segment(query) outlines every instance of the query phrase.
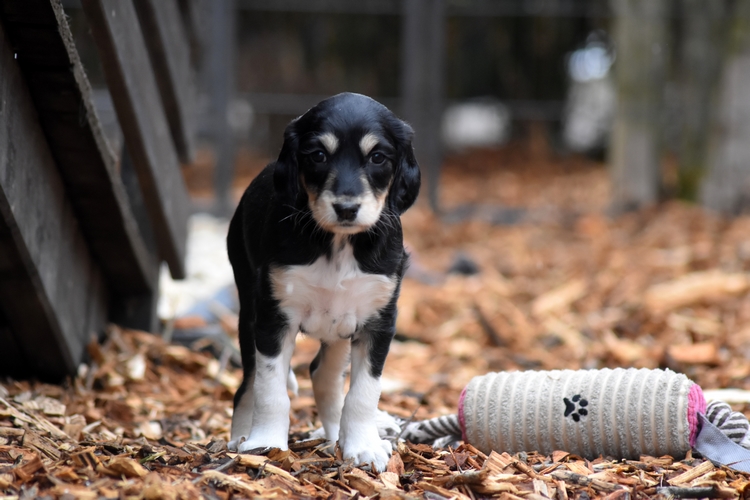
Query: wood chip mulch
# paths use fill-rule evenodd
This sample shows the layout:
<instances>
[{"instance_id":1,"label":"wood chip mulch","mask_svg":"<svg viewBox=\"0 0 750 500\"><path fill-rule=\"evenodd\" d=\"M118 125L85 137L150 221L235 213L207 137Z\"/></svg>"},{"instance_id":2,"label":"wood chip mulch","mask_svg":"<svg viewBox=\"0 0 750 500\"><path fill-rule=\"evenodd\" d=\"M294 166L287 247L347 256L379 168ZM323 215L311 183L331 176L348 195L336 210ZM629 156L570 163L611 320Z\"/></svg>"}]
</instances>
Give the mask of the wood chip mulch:
<instances>
[{"instance_id":1,"label":"wood chip mulch","mask_svg":"<svg viewBox=\"0 0 750 500\"><path fill-rule=\"evenodd\" d=\"M448 162L440 187L449 214L461 213L462 205L474 203L474 216L469 222L445 224L420 205L403 217L406 237L414 262L404 282L395 341L384 372L381 408L402 417L419 419L455 412L459 392L473 376L499 370L615 367L668 367L686 374L705 389L728 387L750 389L750 217L723 219L692 206L675 202L616 217L607 216L608 191L606 174L600 166L579 160L509 157L490 152ZM530 451L512 456L499 450L486 456L468 444L442 449L400 442L384 473L373 473L368 465L342 462L339 450L306 437L318 425L307 368L316 350L316 342L301 337L292 363L300 384L300 395L292 399L290 451L265 450L239 455L227 451L232 396L241 379L241 371L197 346L186 347L167 343L162 337L112 326L103 342L89 345L90 362L62 386L11 380L0 382L0 499L63 498L227 499L232 498L346 498L513 499L746 498L750 476L694 457L644 457L632 462L605 456L589 461L560 450L546 456ZM492 224L499 205L523 213L513 224ZM225 312L226 333L234 336L232 312Z\"/></svg>"}]
</instances>

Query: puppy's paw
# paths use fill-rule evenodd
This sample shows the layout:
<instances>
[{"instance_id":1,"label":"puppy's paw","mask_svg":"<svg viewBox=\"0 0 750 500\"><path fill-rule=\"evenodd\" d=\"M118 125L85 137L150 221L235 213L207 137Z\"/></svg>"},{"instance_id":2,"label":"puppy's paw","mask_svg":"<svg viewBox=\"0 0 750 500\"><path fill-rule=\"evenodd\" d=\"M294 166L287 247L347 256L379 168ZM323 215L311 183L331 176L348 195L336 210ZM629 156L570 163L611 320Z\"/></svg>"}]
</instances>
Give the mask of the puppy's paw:
<instances>
[{"instance_id":1,"label":"puppy's paw","mask_svg":"<svg viewBox=\"0 0 750 500\"><path fill-rule=\"evenodd\" d=\"M328 437L326 435L325 428L321 426L315 430L310 433L309 438L310 439L320 439Z\"/></svg>"},{"instance_id":2,"label":"puppy's paw","mask_svg":"<svg viewBox=\"0 0 750 500\"><path fill-rule=\"evenodd\" d=\"M315 448L319 451L327 455L331 456L335 455L335 447L337 439L338 438L332 439L327 434L324 427L322 426L309 434L309 439L323 439L327 440L326 444L320 445Z\"/></svg>"},{"instance_id":3,"label":"puppy's paw","mask_svg":"<svg viewBox=\"0 0 750 500\"><path fill-rule=\"evenodd\" d=\"M230 440L227 444L227 449L232 452L237 452L238 448L242 441L246 439L245 435L240 437Z\"/></svg>"},{"instance_id":4,"label":"puppy's paw","mask_svg":"<svg viewBox=\"0 0 750 500\"><path fill-rule=\"evenodd\" d=\"M279 438L275 439L271 439L267 437L254 438L251 436L247 438L244 437L234 440L227 445L230 450L235 450L240 453L246 452L261 448L278 448L282 450L288 450L288 445L287 440ZM233 444L234 446L230 448Z\"/></svg>"},{"instance_id":5,"label":"puppy's paw","mask_svg":"<svg viewBox=\"0 0 750 500\"><path fill-rule=\"evenodd\" d=\"M352 459L355 464L373 464L377 472L381 472L385 471L393 449L390 441L380 439L375 428L372 432L362 433L356 433L348 438L342 439L339 443L342 449L344 460Z\"/></svg>"}]
</instances>

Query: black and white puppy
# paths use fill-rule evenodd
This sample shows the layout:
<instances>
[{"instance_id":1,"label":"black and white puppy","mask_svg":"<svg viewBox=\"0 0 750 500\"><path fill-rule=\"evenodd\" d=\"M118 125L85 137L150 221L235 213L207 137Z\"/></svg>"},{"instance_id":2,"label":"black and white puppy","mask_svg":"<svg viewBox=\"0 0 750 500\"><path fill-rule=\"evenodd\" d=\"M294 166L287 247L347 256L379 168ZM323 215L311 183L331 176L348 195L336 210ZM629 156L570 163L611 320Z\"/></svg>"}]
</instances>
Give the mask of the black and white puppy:
<instances>
[{"instance_id":1,"label":"black and white puppy","mask_svg":"<svg viewBox=\"0 0 750 500\"><path fill-rule=\"evenodd\" d=\"M392 452L390 442L379 438L376 419L382 369L395 331L396 303L407 260L399 216L414 203L420 187L420 173L411 145L413 130L384 106L361 94L343 93L323 101L287 125L279 159L265 168L246 190L230 225L227 244L240 299L239 332L245 377L234 398L230 448L244 451L267 446L287 449L290 402L287 393L295 337L300 331L321 341L321 348L310 367L315 399L326 437L332 441L338 440L345 459L353 459L355 463L373 463L378 470L384 470ZM343 376L351 358L350 391L343 395Z\"/></svg>"}]
</instances>

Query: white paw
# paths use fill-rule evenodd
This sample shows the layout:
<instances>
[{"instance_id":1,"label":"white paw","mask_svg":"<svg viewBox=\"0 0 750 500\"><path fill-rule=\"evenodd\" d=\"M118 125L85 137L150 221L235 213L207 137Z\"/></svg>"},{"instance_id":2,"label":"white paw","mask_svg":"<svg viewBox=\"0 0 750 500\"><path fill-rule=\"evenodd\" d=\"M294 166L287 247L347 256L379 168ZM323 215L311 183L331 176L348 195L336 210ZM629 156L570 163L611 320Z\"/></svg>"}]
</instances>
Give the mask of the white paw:
<instances>
[{"instance_id":1,"label":"white paw","mask_svg":"<svg viewBox=\"0 0 750 500\"><path fill-rule=\"evenodd\" d=\"M381 440L378 436L376 430L372 428L372 432L355 435L350 439L343 439L339 441L343 454L343 458L347 460L351 459L356 465L361 464L373 464L377 472L384 472L393 450L391 442L386 440Z\"/></svg>"},{"instance_id":2,"label":"white paw","mask_svg":"<svg viewBox=\"0 0 750 500\"><path fill-rule=\"evenodd\" d=\"M246 438L243 436L233 440L226 446L231 450L235 450L240 453L246 452L260 448L277 448L284 450L288 449L288 444L286 439L269 439L268 437L252 438Z\"/></svg>"},{"instance_id":3,"label":"white paw","mask_svg":"<svg viewBox=\"0 0 750 500\"><path fill-rule=\"evenodd\" d=\"M309 438L310 439L319 439L326 438L325 428L321 426L317 429L311 432Z\"/></svg>"},{"instance_id":4,"label":"white paw","mask_svg":"<svg viewBox=\"0 0 750 500\"><path fill-rule=\"evenodd\" d=\"M337 439L331 439L327 434L324 427L321 427L310 433L309 439L324 439L328 442L324 445L326 446L320 445L317 449L329 455L333 455L335 451L335 446Z\"/></svg>"},{"instance_id":5,"label":"white paw","mask_svg":"<svg viewBox=\"0 0 750 500\"><path fill-rule=\"evenodd\" d=\"M241 437L230 440L227 444L227 448L229 451L236 452L238 449L238 447L243 439L245 439L244 435Z\"/></svg>"}]
</instances>

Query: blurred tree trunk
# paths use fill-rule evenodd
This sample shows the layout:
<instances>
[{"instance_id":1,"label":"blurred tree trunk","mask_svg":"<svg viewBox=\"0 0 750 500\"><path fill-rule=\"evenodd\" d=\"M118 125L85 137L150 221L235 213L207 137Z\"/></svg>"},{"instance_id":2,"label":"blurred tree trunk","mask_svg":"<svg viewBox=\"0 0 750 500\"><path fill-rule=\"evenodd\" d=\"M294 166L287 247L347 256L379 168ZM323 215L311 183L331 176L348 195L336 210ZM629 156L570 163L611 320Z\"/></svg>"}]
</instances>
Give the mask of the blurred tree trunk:
<instances>
[{"instance_id":1,"label":"blurred tree trunk","mask_svg":"<svg viewBox=\"0 0 750 500\"><path fill-rule=\"evenodd\" d=\"M708 173L701 187L700 198L704 205L712 209L730 214L736 214L750 207L750 2L744 0L735 3L727 33L728 38L724 46L723 66L719 82L717 105L711 127L711 132L708 150Z\"/></svg>"},{"instance_id":2,"label":"blurred tree trunk","mask_svg":"<svg viewBox=\"0 0 750 500\"><path fill-rule=\"evenodd\" d=\"M717 75L720 74L724 41L727 24L727 4L725 0L682 0L680 4L683 17L681 27L681 57L679 62L681 79L682 127L679 148L679 164L678 197L693 201L697 200L699 187L707 169L708 138L712 113L712 109L716 104Z\"/></svg>"},{"instance_id":3,"label":"blurred tree trunk","mask_svg":"<svg viewBox=\"0 0 750 500\"><path fill-rule=\"evenodd\" d=\"M658 200L661 188L661 114L666 70L667 46L667 14L669 0L610 0L615 14L614 31L617 59L615 65L615 80L617 92L617 108L610 149L610 163L613 192L613 208L617 211L633 209Z\"/></svg>"},{"instance_id":4,"label":"blurred tree trunk","mask_svg":"<svg viewBox=\"0 0 750 500\"><path fill-rule=\"evenodd\" d=\"M442 163L442 152L440 140L440 122L444 105L445 31L446 27L445 12L446 0L405 0L403 4L401 77L402 107L401 111L404 118L411 123L415 131L414 147L422 172L422 193L426 192L428 201L433 211L439 212L438 189L440 171Z\"/></svg>"}]
</instances>

